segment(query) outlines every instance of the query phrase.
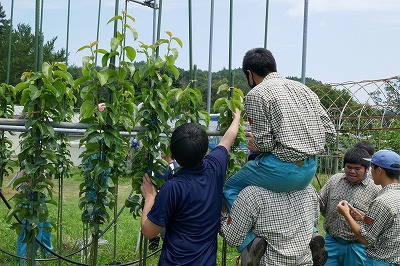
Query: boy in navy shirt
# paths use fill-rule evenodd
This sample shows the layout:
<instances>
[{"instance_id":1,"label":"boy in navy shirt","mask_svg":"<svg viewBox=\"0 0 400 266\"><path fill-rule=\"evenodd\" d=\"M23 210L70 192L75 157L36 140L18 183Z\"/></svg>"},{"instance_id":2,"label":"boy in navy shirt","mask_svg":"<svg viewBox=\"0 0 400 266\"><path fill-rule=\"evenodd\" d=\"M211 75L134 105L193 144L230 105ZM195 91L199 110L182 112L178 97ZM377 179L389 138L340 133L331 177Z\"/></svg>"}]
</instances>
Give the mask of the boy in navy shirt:
<instances>
[{"instance_id":1,"label":"boy in navy shirt","mask_svg":"<svg viewBox=\"0 0 400 266\"><path fill-rule=\"evenodd\" d=\"M163 185L158 194L148 175L143 175L142 193L145 200L141 223L142 234L149 239L153 238L159 234L164 227L166 232L158 265L205 265L209 266L216 265L217 237L219 228L223 189L228 161L228 153L237 135L240 119L240 113L237 109L233 116L233 121L216 148L205 157L208 147L208 135L200 125L192 123L184 124L175 129L171 137L170 148L173 157L182 168L177 171L173 179Z\"/></svg>"}]
</instances>

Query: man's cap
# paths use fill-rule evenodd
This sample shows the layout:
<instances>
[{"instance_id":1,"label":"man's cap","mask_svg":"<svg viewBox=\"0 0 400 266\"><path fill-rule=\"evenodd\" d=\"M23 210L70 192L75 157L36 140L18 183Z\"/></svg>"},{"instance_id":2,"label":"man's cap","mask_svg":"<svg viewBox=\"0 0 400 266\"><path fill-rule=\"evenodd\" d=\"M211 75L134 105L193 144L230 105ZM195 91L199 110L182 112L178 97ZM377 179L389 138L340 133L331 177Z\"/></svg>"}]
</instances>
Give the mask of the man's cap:
<instances>
[{"instance_id":1,"label":"man's cap","mask_svg":"<svg viewBox=\"0 0 400 266\"><path fill-rule=\"evenodd\" d=\"M375 165L376 165L385 169L393 170L396 171L400 171L400 155L393 151L389 150L379 150L379 151L375 153L372 157L373 158L363 158L364 160L369 161Z\"/></svg>"}]
</instances>

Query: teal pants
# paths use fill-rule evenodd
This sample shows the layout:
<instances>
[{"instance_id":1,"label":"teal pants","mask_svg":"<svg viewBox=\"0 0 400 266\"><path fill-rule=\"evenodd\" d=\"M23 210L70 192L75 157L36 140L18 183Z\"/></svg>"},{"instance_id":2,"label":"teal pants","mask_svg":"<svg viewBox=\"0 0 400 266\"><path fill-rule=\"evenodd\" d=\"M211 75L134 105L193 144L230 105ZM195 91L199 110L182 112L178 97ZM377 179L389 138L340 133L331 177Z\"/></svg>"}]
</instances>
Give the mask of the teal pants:
<instances>
[{"instance_id":1,"label":"teal pants","mask_svg":"<svg viewBox=\"0 0 400 266\"><path fill-rule=\"evenodd\" d=\"M340 238L336 238L332 237L329 233L326 233L325 242L325 247L328 253L328 259L325 266L362 266L366 265L366 257L367 259L366 253L365 246L358 242L352 241L348 241Z\"/></svg>"},{"instance_id":2,"label":"teal pants","mask_svg":"<svg viewBox=\"0 0 400 266\"><path fill-rule=\"evenodd\" d=\"M224 194L227 206L230 211L233 203L236 199L241 190L248 186L257 186L278 192L285 192L293 190L300 190L306 188L314 177L317 167L317 156L311 156L300 163L292 162L284 162L280 160L275 156L269 153L260 154L255 160L248 161L238 172L227 180L224 189ZM250 231L242 244L238 248L239 253L257 236L251 231Z\"/></svg>"}]
</instances>

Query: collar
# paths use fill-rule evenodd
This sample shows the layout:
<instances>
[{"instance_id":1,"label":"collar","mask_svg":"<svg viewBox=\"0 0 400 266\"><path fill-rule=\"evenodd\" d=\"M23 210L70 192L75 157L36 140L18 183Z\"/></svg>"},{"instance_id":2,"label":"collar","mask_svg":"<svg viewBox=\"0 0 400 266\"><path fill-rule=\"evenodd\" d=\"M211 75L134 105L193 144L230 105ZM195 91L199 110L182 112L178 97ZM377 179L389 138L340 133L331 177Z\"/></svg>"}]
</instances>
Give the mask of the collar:
<instances>
[{"instance_id":1,"label":"collar","mask_svg":"<svg viewBox=\"0 0 400 266\"><path fill-rule=\"evenodd\" d=\"M198 165L193 167L187 168L182 168L176 173L179 175L191 174L195 174L203 172L205 168L205 165L204 160Z\"/></svg>"},{"instance_id":2,"label":"collar","mask_svg":"<svg viewBox=\"0 0 400 266\"><path fill-rule=\"evenodd\" d=\"M264 80L268 80L276 78L283 78L282 75L277 72L271 72L271 73L267 75L264 79Z\"/></svg>"}]
</instances>

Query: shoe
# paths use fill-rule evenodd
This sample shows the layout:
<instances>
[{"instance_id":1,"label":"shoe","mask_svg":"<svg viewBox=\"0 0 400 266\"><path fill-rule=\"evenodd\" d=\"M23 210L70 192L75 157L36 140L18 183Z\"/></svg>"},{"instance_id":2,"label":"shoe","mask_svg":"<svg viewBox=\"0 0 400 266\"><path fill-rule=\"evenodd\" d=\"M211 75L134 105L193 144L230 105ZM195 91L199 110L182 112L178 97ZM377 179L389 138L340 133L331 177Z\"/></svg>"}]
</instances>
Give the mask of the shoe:
<instances>
[{"instance_id":1,"label":"shoe","mask_svg":"<svg viewBox=\"0 0 400 266\"><path fill-rule=\"evenodd\" d=\"M313 263L314 266L323 266L326 262L328 258L328 256L327 252L325 248L325 238L318 233L316 231L313 235L309 245L312 253Z\"/></svg>"},{"instance_id":2,"label":"shoe","mask_svg":"<svg viewBox=\"0 0 400 266\"><path fill-rule=\"evenodd\" d=\"M241 251L241 257L240 255L241 261L241 266L256 266L260 264L260 261L266 250L267 244L267 243L265 239L260 237L256 237L253 241L246 246L246 248Z\"/></svg>"},{"instance_id":3,"label":"shoe","mask_svg":"<svg viewBox=\"0 0 400 266\"><path fill-rule=\"evenodd\" d=\"M328 259L328 253L324 247L319 253L314 256L313 257L313 266L324 266Z\"/></svg>"}]
</instances>

